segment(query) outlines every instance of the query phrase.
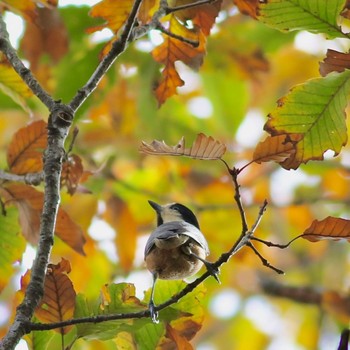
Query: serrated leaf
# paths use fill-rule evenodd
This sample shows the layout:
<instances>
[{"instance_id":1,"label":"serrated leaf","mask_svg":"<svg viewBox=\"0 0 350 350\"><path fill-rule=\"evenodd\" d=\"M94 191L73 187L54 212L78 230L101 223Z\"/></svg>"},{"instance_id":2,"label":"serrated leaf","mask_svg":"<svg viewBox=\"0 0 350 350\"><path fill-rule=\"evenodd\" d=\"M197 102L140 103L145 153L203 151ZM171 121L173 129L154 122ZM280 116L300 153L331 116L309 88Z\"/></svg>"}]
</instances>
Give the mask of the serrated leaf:
<instances>
[{"instance_id":1,"label":"serrated leaf","mask_svg":"<svg viewBox=\"0 0 350 350\"><path fill-rule=\"evenodd\" d=\"M325 239L337 240L344 239L350 241L350 220L330 216L320 221L314 220L309 228L308 227L300 237L308 240L312 242L316 242Z\"/></svg>"},{"instance_id":2,"label":"serrated leaf","mask_svg":"<svg viewBox=\"0 0 350 350\"><path fill-rule=\"evenodd\" d=\"M176 146L169 146L163 141L154 140L151 144L147 144L147 143L143 141L139 149L142 152L147 154L158 155L185 156L192 158L204 160L214 160L219 159L223 156L226 151L226 146L221 142L217 140L214 140L211 136L207 136L200 132L197 137L193 144L190 148L185 148L185 140L183 136Z\"/></svg>"},{"instance_id":3,"label":"serrated leaf","mask_svg":"<svg viewBox=\"0 0 350 350\"><path fill-rule=\"evenodd\" d=\"M320 73L323 77L330 73L335 71L336 72L342 72L346 69L350 69L350 53L345 53L339 52L328 48L327 52L326 57L323 62L320 62Z\"/></svg>"},{"instance_id":4,"label":"serrated leaf","mask_svg":"<svg viewBox=\"0 0 350 350\"><path fill-rule=\"evenodd\" d=\"M5 215L0 214L0 293L9 282L12 277L13 273L13 263L20 260L23 252L25 248L25 241L20 234L20 228L17 222L18 214L15 208L8 208Z\"/></svg>"},{"instance_id":5,"label":"serrated leaf","mask_svg":"<svg viewBox=\"0 0 350 350\"><path fill-rule=\"evenodd\" d=\"M39 239L40 225L40 218L43 206L44 194L29 186L18 183L6 183L0 190L4 197L8 202L16 205L19 212L19 220L24 237L32 244L37 244ZM82 230L70 217L62 208L59 208L56 223L55 234L73 249L80 254L85 255L83 248L85 240Z\"/></svg>"},{"instance_id":6,"label":"serrated leaf","mask_svg":"<svg viewBox=\"0 0 350 350\"><path fill-rule=\"evenodd\" d=\"M175 63L177 61L181 61L189 66L193 68L198 68L202 63L205 52L205 45L206 39L202 32L195 29L191 30L185 27L184 24L180 23L175 16L172 16L169 22L169 32L180 37L193 42L197 42L198 46L191 45L183 40L167 35L163 35L164 39L163 43L155 48L151 53L156 61L165 65L165 67L162 72L162 78L155 90L155 92L159 105L163 104L166 100L168 98L176 93L176 88L184 84L176 68Z\"/></svg>"},{"instance_id":7,"label":"serrated leaf","mask_svg":"<svg viewBox=\"0 0 350 350\"><path fill-rule=\"evenodd\" d=\"M25 127L18 130L13 137L7 151L7 162L11 171L16 174L25 174L31 172L38 172L43 170L43 152L47 145L47 123L41 120L32 123Z\"/></svg>"},{"instance_id":8,"label":"serrated leaf","mask_svg":"<svg viewBox=\"0 0 350 350\"><path fill-rule=\"evenodd\" d=\"M259 164L263 162L274 161L279 163L284 161L291 156L291 154L295 152L295 146L288 136L284 135L279 135L277 136L272 136L268 137L263 141L259 143L255 149L253 156L253 161Z\"/></svg>"},{"instance_id":9,"label":"serrated leaf","mask_svg":"<svg viewBox=\"0 0 350 350\"><path fill-rule=\"evenodd\" d=\"M278 107L268 115L269 119L264 128L267 131L273 136L285 134L292 136L296 134L299 135L299 139L296 143L296 153L283 166L288 169L296 169L301 163L305 163L310 160L322 160L324 152L332 149L337 155L343 146L347 143L347 130L345 120L345 108L348 102L348 96L350 92L350 71L347 70L341 73L331 73L325 77L312 79L303 84L298 85L291 90L290 93L278 101Z\"/></svg>"},{"instance_id":10,"label":"serrated leaf","mask_svg":"<svg viewBox=\"0 0 350 350\"><path fill-rule=\"evenodd\" d=\"M260 2L258 10L258 20L272 27L282 31L305 30L315 33L322 33L326 34L327 38L343 37L347 37L347 35L343 33L337 23L337 20L340 13L344 6L344 0L267 0L263 2Z\"/></svg>"},{"instance_id":11,"label":"serrated leaf","mask_svg":"<svg viewBox=\"0 0 350 350\"><path fill-rule=\"evenodd\" d=\"M103 315L141 311L145 309L136 297L134 285L125 283L107 285L102 288L99 300L89 301L82 294L78 294L74 318L83 317L89 317L99 315ZM77 335L86 339L101 339L105 340L114 338L119 332L129 331L131 326L135 329L146 322L144 319L136 320L130 320L118 320L99 323L94 324L90 323L77 325Z\"/></svg>"},{"instance_id":12,"label":"serrated leaf","mask_svg":"<svg viewBox=\"0 0 350 350\"><path fill-rule=\"evenodd\" d=\"M44 295L40 303L36 309L35 314L40 321L49 323L65 321L73 317L75 306L76 293L71 281L67 275L71 270L69 261L62 258L61 262L55 265L51 264L48 265L44 285ZM68 333L72 326L56 329L62 334Z\"/></svg>"},{"instance_id":13,"label":"serrated leaf","mask_svg":"<svg viewBox=\"0 0 350 350\"><path fill-rule=\"evenodd\" d=\"M202 284L196 287L195 293L190 293L181 298L178 302L164 309L159 312L159 324L155 324L148 318L148 324L138 330L135 334L135 338L138 345L142 347L143 341L147 335L149 342L148 346L143 349L149 349L162 348L168 346L176 348L176 341L188 343L201 328L204 320L204 310L201 302L206 291L205 287ZM158 280L156 286L154 296L154 300L157 305L168 300L173 296L181 291L186 285L184 281L174 281ZM144 301L148 302L150 295L150 290L147 290ZM174 334L167 334L166 331L169 326L174 330Z\"/></svg>"}]
</instances>

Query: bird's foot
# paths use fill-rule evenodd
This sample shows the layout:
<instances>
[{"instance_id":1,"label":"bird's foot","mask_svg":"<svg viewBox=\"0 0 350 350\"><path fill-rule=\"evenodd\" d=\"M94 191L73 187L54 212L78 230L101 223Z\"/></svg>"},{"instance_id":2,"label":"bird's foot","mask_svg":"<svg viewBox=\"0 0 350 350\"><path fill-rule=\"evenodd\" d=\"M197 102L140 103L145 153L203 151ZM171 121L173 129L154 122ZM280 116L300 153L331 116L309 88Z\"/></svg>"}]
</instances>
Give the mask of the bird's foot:
<instances>
[{"instance_id":1,"label":"bird's foot","mask_svg":"<svg viewBox=\"0 0 350 350\"><path fill-rule=\"evenodd\" d=\"M204 261L204 263L208 272L212 275L219 284L221 284L220 280L218 276L220 271L219 270L215 265L216 264L211 263L207 261Z\"/></svg>"},{"instance_id":2,"label":"bird's foot","mask_svg":"<svg viewBox=\"0 0 350 350\"><path fill-rule=\"evenodd\" d=\"M159 323L158 317L158 313L155 309L155 306L153 301L150 301L149 304L149 309L151 318L153 323Z\"/></svg>"}]
</instances>

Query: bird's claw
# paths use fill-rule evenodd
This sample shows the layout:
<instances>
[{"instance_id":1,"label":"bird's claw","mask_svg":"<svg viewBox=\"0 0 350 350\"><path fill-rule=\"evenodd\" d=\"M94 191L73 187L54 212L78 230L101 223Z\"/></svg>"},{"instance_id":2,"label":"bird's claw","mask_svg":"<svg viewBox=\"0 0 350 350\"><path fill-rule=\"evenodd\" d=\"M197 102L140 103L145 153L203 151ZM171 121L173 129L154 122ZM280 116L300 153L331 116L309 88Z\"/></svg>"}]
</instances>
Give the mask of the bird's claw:
<instances>
[{"instance_id":1,"label":"bird's claw","mask_svg":"<svg viewBox=\"0 0 350 350\"><path fill-rule=\"evenodd\" d=\"M209 272L211 276L213 276L218 283L221 284L220 280L218 276L220 271L219 270L214 264L207 261L206 260L205 265L206 267L208 272Z\"/></svg>"},{"instance_id":2,"label":"bird's claw","mask_svg":"<svg viewBox=\"0 0 350 350\"><path fill-rule=\"evenodd\" d=\"M153 301L150 301L149 306L150 315L153 323L159 323L158 317L158 313L155 309L155 305L154 305Z\"/></svg>"}]
</instances>

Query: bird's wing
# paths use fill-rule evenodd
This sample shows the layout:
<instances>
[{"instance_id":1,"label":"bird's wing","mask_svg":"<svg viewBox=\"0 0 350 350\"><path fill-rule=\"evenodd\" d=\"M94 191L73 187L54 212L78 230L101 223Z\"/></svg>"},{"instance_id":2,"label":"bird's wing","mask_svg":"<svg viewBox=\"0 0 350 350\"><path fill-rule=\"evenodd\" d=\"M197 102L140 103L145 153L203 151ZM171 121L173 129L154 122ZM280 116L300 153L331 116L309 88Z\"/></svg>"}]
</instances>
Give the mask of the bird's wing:
<instances>
[{"instance_id":1,"label":"bird's wing","mask_svg":"<svg viewBox=\"0 0 350 350\"><path fill-rule=\"evenodd\" d=\"M209 254L209 250L207 242L201 231L194 226L184 221L175 221L169 222L163 224L159 226L153 231L148 240L146 244L145 251L146 256L150 251L154 245L155 239L169 239L174 237L178 235L185 235L191 238L199 244L205 250L207 255Z\"/></svg>"}]
</instances>

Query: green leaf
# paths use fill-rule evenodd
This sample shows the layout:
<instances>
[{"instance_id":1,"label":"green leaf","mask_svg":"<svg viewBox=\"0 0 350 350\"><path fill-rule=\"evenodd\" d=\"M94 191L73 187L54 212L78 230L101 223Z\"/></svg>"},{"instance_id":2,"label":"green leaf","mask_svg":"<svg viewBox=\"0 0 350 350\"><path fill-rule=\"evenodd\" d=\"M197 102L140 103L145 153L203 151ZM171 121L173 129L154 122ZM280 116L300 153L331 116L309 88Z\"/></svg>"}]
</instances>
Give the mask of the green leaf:
<instances>
[{"instance_id":1,"label":"green leaf","mask_svg":"<svg viewBox=\"0 0 350 350\"><path fill-rule=\"evenodd\" d=\"M298 85L291 90L289 94L278 101L278 107L269 114L269 119L264 128L272 135L290 134L292 139L296 144L296 152L294 158L288 162L286 168L297 168L300 164L312 159L317 160L322 160L324 152L328 150L333 150L337 156L343 146L347 143L347 131L344 110L347 104L350 91L350 71L347 70L341 73L334 72L324 77L312 79L303 84Z\"/></svg>"},{"instance_id":2,"label":"green leaf","mask_svg":"<svg viewBox=\"0 0 350 350\"><path fill-rule=\"evenodd\" d=\"M19 261L23 252L25 248L25 241L24 237L20 233L20 228L18 222L18 211L13 207L8 208L5 216L0 214L0 291L7 285L12 276L14 270L12 265L15 261Z\"/></svg>"},{"instance_id":3,"label":"green leaf","mask_svg":"<svg viewBox=\"0 0 350 350\"><path fill-rule=\"evenodd\" d=\"M315 33L324 33L328 38L343 37L347 37L347 35L343 33L337 23L338 16L344 7L345 1L343 0L268 0L259 5L259 12L258 19L262 22L272 27L282 31L305 30Z\"/></svg>"},{"instance_id":4,"label":"green leaf","mask_svg":"<svg viewBox=\"0 0 350 350\"><path fill-rule=\"evenodd\" d=\"M78 294L76 299L75 318L86 317L134 312L140 311L144 309L139 300L135 296L135 287L131 284L122 283L118 284L112 284L104 287L99 299L93 301L87 300L84 295ZM116 320L97 323L87 323L77 325L77 336L87 339L100 339L105 340L114 338L119 332L126 331L130 331L131 327L136 328L145 322L145 320L133 320L128 319L124 320Z\"/></svg>"}]
</instances>

